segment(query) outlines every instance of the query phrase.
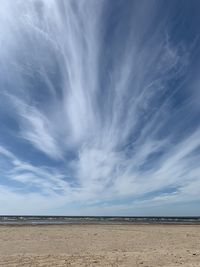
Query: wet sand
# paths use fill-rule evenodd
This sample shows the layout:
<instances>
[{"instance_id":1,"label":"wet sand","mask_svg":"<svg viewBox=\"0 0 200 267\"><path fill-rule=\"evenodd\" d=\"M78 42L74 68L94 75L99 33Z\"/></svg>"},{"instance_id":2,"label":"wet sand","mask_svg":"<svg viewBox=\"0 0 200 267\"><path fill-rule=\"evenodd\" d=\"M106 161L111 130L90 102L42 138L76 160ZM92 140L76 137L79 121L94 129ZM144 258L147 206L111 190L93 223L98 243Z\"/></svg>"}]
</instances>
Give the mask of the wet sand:
<instances>
[{"instance_id":1,"label":"wet sand","mask_svg":"<svg viewBox=\"0 0 200 267\"><path fill-rule=\"evenodd\" d=\"M192 267L200 266L200 225L59 225L54 225L30 226L0 226L0 266L4 267L11 266L48 266L110 266L150 267L165 266L175 267L177 266Z\"/></svg>"}]
</instances>

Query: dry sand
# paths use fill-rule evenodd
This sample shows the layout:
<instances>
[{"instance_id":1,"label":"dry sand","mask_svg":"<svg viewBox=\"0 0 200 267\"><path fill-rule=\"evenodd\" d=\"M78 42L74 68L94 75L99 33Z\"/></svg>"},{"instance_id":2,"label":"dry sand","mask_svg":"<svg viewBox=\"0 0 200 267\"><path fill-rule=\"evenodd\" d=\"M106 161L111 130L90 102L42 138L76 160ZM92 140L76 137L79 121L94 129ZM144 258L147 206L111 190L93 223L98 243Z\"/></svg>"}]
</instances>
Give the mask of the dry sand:
<instances>
[{"instance_id":1,"label":"dry sand","mask_svg":"<svg viewBox=\"0 0 200 267\"><path fill-rule=\"evenodd\" d=\"M200 266L200 226L168 225L63 225L59 226L54 225L52 226L0 226L0 266L4 267L9 266L17 266L21 267L26 266L132 266L144 267L171 266L183 266L187 267L194 266Z\"/></svg>"}]
</instances>

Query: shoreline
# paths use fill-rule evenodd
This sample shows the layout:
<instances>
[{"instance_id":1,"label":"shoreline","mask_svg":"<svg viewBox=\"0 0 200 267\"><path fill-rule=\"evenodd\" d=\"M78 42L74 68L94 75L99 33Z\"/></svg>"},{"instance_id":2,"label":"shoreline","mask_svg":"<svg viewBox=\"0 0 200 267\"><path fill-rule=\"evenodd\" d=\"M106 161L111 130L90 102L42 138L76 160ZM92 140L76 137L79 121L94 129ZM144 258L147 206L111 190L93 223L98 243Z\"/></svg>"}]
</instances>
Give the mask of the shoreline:
<instances>
[{"instance_id":1,"label":"shoreline","mask_svg":"<svg viewBox=\"0 0 200 267\"><path fill-rule=\"evenodd\" d=\"M27 222L22 223L18 223L14 222L16 223L0 223L0 227L12 227L34 226L75 226L88 226L92 225L97 226L119 226L200 226L200 223L160 223L119 223L78 223L38 223L25 223Z\"/></svg>"},{"instance_id":2,"label":"shoreline","mask_svg":"<svg viewBox=\"0 0 200 267\"><path fill-rule=\"evenodd\" d=\"M147 217L142 217L112 216L13 216L9 216L3 215L5 216L0 216L0 225L40 225L70 225L68 224L75 225L200 225L200 217L177 217L173 216L169 217L165 216L166 217L155 217L151 216Z\"/></svg>"}]
</instances>

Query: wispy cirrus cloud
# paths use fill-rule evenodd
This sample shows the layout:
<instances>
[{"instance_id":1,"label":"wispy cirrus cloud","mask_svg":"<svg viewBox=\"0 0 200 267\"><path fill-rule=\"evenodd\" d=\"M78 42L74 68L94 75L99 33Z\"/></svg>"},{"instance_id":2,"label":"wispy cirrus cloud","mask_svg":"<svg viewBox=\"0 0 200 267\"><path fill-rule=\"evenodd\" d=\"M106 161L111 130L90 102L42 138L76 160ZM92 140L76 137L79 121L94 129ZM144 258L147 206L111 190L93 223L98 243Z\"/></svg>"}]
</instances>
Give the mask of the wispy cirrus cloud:
<instances>
[{"instance_id":1,"label":"wispy cirrus cloud","mask_svg":"<svg viewBox=\"0 0 200 267\"><path fill-rule=\"evenodd\" d=\"M17 114L17 119L20 127L20 131L19 133L20 137L26 140L31 143L34 147L44 153L50 157L57 159L58 158L62 159L62 150L59 146L58 142L56 138L56 133L48 117L40 110L36 107L29 104L16 97L11 95L7 95L8 98Z\"/></svg>"},{"instance_id":2,"label":"wispy cirrus cloud","mask_svg":"<svg viewBox=\"0 0 200 267\"><path fill-rule=\"evenodd\" d=\"M2 175L11 182L6 187L10 194L21 197L21 193L15 190L19 182L27 195L29 191L36 197L43 198L45 194L54 200L53 208L83 203L87 212L93 206L106 211L105 205L127 210L141 206L180 202L185 201L198 201L199 170L199 110L193 108L194 90L190 93L190 70L194 68L192 46L196 41L195 36L188 41L184 33L179 39L174 37L175 25L169 12L164 12L165 7L174 12L167 3L140 1L130 3L99 1L48 1L40 0L18 1L13 5L12 0L1 3L1 33L0 42L5 44L0 53L0 60L3 64L0 74L0 81L2 86L1 101L3 116L11 118L17 124L15 135L8 138L14 143L22 142L31 153L45 159L43 164L31 156L25 160L13 147L13 154L2 145L0 163ZM5 129L13 129L10 125L5 123ZM9 172L4 166L10 165Z\"/></svg>"}]
</instances>

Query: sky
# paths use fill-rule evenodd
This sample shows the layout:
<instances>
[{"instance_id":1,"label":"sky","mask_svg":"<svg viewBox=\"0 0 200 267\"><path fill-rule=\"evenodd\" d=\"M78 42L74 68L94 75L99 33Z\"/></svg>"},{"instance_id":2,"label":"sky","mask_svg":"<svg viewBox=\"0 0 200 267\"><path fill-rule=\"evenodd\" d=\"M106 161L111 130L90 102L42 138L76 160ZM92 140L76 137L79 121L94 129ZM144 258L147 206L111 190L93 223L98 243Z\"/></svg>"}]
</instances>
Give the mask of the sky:
<instances>
[{"instance_id":1,"label":"sky","mask_svg":"<svg viewBox=\"0 0 200 267\"><path fill-rule=\"evenodd\" d=\"M200 0L25 0L0 0L0 214L49 215L78 215L177 216L200 216L200 51Z\"/></svg>"}]
</instances>

